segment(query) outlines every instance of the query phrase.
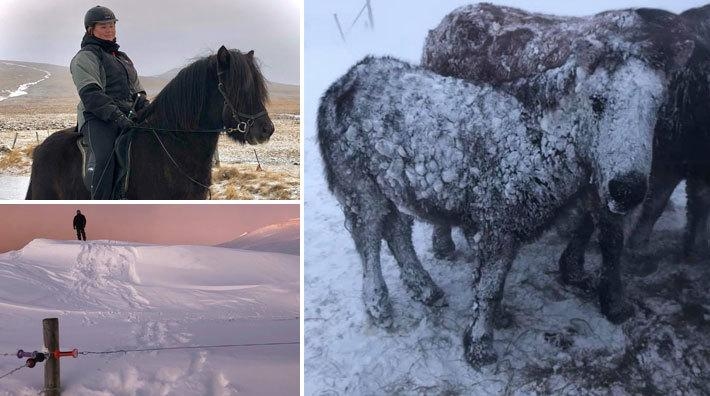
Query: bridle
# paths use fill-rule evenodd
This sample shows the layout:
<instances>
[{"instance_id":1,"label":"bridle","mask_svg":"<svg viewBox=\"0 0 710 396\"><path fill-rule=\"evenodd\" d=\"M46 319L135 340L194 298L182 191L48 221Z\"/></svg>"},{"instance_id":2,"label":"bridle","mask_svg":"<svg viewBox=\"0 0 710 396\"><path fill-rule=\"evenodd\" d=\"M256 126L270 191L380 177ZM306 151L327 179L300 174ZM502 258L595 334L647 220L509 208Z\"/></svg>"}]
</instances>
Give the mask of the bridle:
<instances>
[{"instance_id":1,"label":"bridle","mask_svg":"<svg viewBox=\"0 0 710 396\"><path fill-rule=\"evenodd\" d=\"M226 72L222 71L217 71L217 77L218 83L217 87L224 100L226 106L231 110L231 114L234 120L237 121L237 126L233 129L242 134L246 134L249 128L253 125L255 120L268 114L266 110L251 115L237 111L234 105L230 102L225 90L221 77ZM242 120L246 118L246 122Z\"/></svg>"}]
</instances>

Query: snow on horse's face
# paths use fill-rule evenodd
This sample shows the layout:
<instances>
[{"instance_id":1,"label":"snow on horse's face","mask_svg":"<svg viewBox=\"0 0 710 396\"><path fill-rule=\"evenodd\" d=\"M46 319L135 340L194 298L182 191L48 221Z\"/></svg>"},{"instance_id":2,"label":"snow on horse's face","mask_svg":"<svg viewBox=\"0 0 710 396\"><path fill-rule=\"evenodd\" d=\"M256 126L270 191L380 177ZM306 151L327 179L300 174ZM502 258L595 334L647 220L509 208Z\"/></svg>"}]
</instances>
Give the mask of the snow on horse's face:
<instances>
[{"instance_id":1,"label":"snow on horse's face","mask_svg":"<svg viewBox=\"0 0 710 396\"><path fill-rule=\"evenodd\" d=\"M658 110L663 101L666 87L663 75L641 60L631 57L609 68L600 66L588 75L583 68L578 68L578 84L575 88L578 110L583 113L581 121L589 132L588 138L585 142L589 150L586 154L592 166L593 178L602 201L612 212L623 213L642 202L646 194L651 167L653 136Z\"/></svg>"}]
</instances>

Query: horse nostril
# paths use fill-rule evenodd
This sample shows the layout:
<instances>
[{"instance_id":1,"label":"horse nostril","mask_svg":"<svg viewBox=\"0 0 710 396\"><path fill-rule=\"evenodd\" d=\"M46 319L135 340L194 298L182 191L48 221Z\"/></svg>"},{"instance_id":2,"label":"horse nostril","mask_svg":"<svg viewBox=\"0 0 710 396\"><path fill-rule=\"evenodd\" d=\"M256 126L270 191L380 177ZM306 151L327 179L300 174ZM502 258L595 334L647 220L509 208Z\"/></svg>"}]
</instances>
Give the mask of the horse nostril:
<instances>
[{"instance_id":1,"label":"horse nostril","mask_svg":"<svg viewBox=\"0 0 710 396\"><path fill-rule=\"evenodd\" d=\"M641 203L645 197L647 189L647 183L646 178L643 174L636 172L630 172L611 180L608 185L610 196L611 198L626 209L629 209Z\"/></svg>"}]
</instances>

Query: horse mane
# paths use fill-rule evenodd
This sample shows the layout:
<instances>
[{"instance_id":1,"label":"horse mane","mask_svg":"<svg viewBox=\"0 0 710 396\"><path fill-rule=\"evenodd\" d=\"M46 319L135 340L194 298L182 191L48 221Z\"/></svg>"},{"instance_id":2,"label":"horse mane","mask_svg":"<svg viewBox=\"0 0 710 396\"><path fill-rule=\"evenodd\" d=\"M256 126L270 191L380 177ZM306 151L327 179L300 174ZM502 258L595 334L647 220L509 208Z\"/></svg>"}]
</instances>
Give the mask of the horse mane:
<instances>
[{"instance_id":1,"label":"horse mane","mask_svg":"<svg viewBox=\"0 0 710 396\"><path fill-rule=\"evenodd\" d=\"M157 95L149 106L139 114L138 121L165 128L186 129L197 129L200 117L205 111L206 101L210 94L216 92L217 72L217 55L213 54L196 60L181 70ZM265 79L255 59L236 50L230 50L231 60L228 68L221 78L230 101L236 105L238 110L244 112L250 112L257 108L261 110L268 99L268 93Z\"/></svg>"}]
</instances>

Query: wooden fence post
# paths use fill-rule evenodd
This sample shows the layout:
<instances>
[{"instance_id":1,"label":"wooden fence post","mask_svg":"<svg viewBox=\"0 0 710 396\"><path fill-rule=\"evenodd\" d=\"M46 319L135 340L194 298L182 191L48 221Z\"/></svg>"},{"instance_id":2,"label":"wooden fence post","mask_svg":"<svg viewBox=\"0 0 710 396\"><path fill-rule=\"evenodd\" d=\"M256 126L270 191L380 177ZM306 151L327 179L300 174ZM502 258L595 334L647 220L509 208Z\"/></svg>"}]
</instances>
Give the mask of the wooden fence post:
<instances>
[{"instance_id":1,"label":"wooden fence post","mask_svg":"<svg viewBox=\"0 0 710 396\"><path fill-rule=\"evenodd\" d=\"M14 149L15 147L19 132L16 132L14 137L11 149Z\"/></svg>"},{"instance_id":2,"label":"wooden fence post","mask_svg":"<svg viewBox=\"0 0 710 396\"><path fill-rule=\"evenodd\" d=\"M220 167L221 166L218 147L216 147L213 158L213 166L218 167Z\"/></svg>"},{"instance_id":3,"label":"wooden fence post","mask_svg":"<svg viewBox=\"0 0 710 396\"><path fill-rule=\"evenodd\" d=\"M47 318L43 320L43 331L44 345L48 353L45 365L44 378L44 394L47 396L60 396L60 365L59 358L53 357L53 352L59 350L59 339L58 318Z\"/></svg>"}]
</instances>

